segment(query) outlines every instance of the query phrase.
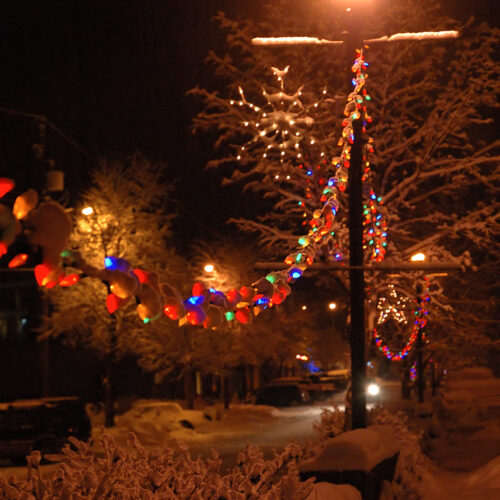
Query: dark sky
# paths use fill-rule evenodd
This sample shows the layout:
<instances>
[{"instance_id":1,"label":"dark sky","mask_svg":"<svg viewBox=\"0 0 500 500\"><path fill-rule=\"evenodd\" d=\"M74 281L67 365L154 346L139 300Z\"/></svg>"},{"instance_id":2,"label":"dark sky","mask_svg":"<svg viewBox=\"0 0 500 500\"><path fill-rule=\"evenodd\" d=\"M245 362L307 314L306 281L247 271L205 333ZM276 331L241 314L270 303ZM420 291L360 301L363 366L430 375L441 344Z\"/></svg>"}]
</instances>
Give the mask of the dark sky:
<instances>
[{"instance_id":1,"label":"dark sky","mask_svg":"<svg viewBox=\"0 0 500 500\"><path fill-rule=\"evenodd\" d=\"M2 0L0 8L0 106L8 109L44 115L93 155L114 158L140 150L153 161L165 160L169 178L180 178L178 189L179 200L185 208L181 214L188 227L186 238L207 237L206 226L219 225L228 217L245 211L245 205L234 191L219 189L220 178L215 172L205 173L202 167L214 155L210 148L211 137L191 136L188 127L200 103L184 93L197 84L210 87L213 83L209 70L202 62L210 47L221 52L224 46L222 35L210 20L218 10L224 10L234 18L258 14L263 0L76 0L44 1ZM42 166L34 159L31 146L38 136L36 121L0 112L0 175L13 175L23 187L37 186L41 181ZM47 136L47 157L52 157L67 173L67 186L75 194L84 181L89 160L71 145L50 131ZM441 0L453 15L465 18L471 14L497 22L497 0Z\"/></svg>"}]
</instances>

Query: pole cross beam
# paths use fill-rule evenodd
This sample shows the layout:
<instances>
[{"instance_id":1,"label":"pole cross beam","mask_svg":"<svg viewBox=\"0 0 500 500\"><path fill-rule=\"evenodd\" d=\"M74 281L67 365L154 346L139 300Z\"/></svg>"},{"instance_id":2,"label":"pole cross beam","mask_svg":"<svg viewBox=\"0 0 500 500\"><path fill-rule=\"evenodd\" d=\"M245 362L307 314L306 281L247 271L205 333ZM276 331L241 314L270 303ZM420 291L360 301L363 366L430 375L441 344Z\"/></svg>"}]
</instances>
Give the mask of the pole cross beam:
<instances>
[{"instance_id":1,"label":"pole cross beam","mask_svg":"<svg viewBox=\"0 0 500 500\"><path fill-rule=\"evenodd\" d=\"M362 149L363 145L362 118L353 121L353 130L354 140L351 146L351 156L347 190L349 197L349 241L350 265L345 269L349 271L351 320L350 346L351 350L352 401L352 429L366 427L366 388L365 343L365 316L364 311L365 297L363 249L363 224ZM348 27L343 41L333 41L309 37L254 38L251 42L255 45L265 46L302 45L344 45L346 52L346 65L348 88L351 92L351 74L352 58L355 51L366 43L387 43L399 41L439 40L458 37L459 33L455 31L423 32L415 33L401 33L369 40L364 40L360 32L360 12L354 8L346 9L348 17ZM397 270L393 267L387 270Z\"/></svg>"},{"instance_id":2,"label":"pole cross beam","mask_svg":"<svg viewBox=\"0 0 500 500\"><path fill-rule=\"evenodd\" d=\"M339 272L344 272L353 269L362 269L363 271L380 272L393 272L428 271L432 272L447 271L458 271L462 269L463 265L453 262L416 263L397 262L395 263L378 263L362 266L345 265L341 263L314 263L308 267L311 269ZM257 262L254 267L256 269L268 270L277 269L284 269L290 267L285 262L279 262L268 261L264 262Z\"/></svg>"}]
</instances>

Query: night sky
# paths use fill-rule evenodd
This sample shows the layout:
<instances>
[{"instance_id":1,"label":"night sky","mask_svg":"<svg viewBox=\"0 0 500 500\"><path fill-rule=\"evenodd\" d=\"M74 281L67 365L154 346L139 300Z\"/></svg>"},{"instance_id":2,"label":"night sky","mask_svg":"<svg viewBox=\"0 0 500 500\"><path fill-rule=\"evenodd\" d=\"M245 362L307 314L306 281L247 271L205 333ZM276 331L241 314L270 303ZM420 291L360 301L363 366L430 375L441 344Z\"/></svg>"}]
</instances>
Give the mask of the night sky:
<instances>
[{"instance_id":1,"label":"night sky","mask_svg":"<svg viewBox=\"0 0 500 500\"><path fill-rule=\"evenodd\" d=\"M184 93L197 84L211 89L216 85L209 69L202 63L210 48L220 53L224 50L224 37L210 19L221 9L233 17L258 16L263 0L124 0L4 1L0 6L0 90L0 106L11 110L44 115L62 131L76 141L92 157L119 158L136 151L142 152L152 161L165 161L168 179L178 178L177 193L184 239L213 236L210 226L223 231L223 220L250 210L251 199L240 200L240 193L219 187L220 174L203 171L204 163L215 156L211 148L213 137L190 134L189 124L201 104ZM0 174L13 176L21 188L41 186L43 165L33 157L32 144L37 142L39 134L35 120L0 112ZM46 157L55 159L56 165L67 172L66 184L73 197L84 183L92 159L49 130L46 140ZM443 0L446 10L463 20L472 14L498 25L497 0L478 0L474 1Z\"/></svg>"}]
</instances>

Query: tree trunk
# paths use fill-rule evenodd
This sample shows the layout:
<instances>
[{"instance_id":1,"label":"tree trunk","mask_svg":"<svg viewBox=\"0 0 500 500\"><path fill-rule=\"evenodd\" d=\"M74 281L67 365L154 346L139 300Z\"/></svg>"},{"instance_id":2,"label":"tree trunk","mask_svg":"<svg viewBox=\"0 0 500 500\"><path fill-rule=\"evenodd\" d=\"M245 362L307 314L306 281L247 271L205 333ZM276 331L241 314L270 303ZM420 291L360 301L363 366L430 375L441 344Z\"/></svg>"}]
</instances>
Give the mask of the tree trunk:
<instances>
[{"instance_id":1,"label":"tree trunk","mask_svg":"<svg viewBox=\"0 0 500 500\"><path fill-rule=\"evenodd\" d=\"M184 373L184 395L186 403L188 409L194 409L194 389L193 376L191 368L187 368Z\"/></svg>"},{"instance_id":2,"label":"tree trunk","mask_svg":"<svg viewBox=\"0 0 500 500\"><path fill-rule=\"evenodd\" d=\"M50 339L42 339L39 344L40 363L41 373L41 393L43 397L48 397L50 394Z\"/></svg>"},{"instance_id":3,"label":"tree trunk","mask_svg":"<svg viewBox=\"0 0 500 500\"><path fill-rule=\"evenodd\" d=\"M436 390L439 384L438 374L436 373L436 369L435 362L431 360L431 372L432 392L432 396L436 396Z\"/></svg>"},{"instance_id":4,"label":"tree trunk","mask_svg":"<svg viewBox=\"0 0 500 500\"><path fill-rule=\"evenodd\" d=\"M406 399L406 400L410 399L410 393L411 389L410 384L410 369L409 364L405 361L404 361L402 366L401 389L401 395L402 399Z\"/></svg>"},{"instance_id":5,"label":"tree trunk","mask_svg":"<svg viewBox=\"0 0 500 500\"><path fill-rule=\"evenodd\" d=\"M224 408L227 409L229 408L229 401L230 397L228 387L228 380L226 375L226 371L224 368L221 372L220 378L221 390L221 397L224 404Z\"/></svg>"},{"instance_id":6,"label":"tree trunk","mask_svg":"<svg viewBox=\"0 0 500 500\"><path fill-rule=\"evenodd\" d=\"M50 339L44 339L39 342L40 367L41 389L41 395L47 398L50 394ZM49 308L48 299L45 290L42 290L41 295L42 316L44 317L44 323L49 316Z\"/></svg>"},{"instance_id":7,"label":"tree trunk","mask_svg":"<svg viewBox=\"0 0 500 500\"><path fill-rule=\"evenodd\" d=\"M252 389L256 389L260 387L260 365L251 365L252 373Z\"/></svg>"},{"instance_id":8,"label":"tree trunk","mask_svg":"<svg viewBox=\"0 0 500 500\"><path fill-rule=\"evenodd\" d=\"M245 378L244 376L245 384L245 395L246 395L253 389L252 384L252 366L248 364L245 364L245 373L244 371Z\"/></svg>"},{"instance_id":9,"label":"tree trunk","mask_svg":"<svg viewBox=\"0 0 500 500\"><path fill-rule=\"evenodd\" d=\"M109 428L114 426L114 396L113 363L113 352L109 352L106 356L105 361L105 375L102 381L102 384L104 392L105 416L105 427Z\"/></svg>"},{"instance_id":10,"label":"tree trunk","mask_svg":"<svg viewBox=\"0 0 500 500\"><path fill-rule=\"evenodd\" d=\"M417 381L418 397L419 403L423 403L424 401L425 381L424 377L425 369L425 365L423 359L423 332L423 328L419 327L416 344L417 344Z\"/></svg>"}]
</instances>

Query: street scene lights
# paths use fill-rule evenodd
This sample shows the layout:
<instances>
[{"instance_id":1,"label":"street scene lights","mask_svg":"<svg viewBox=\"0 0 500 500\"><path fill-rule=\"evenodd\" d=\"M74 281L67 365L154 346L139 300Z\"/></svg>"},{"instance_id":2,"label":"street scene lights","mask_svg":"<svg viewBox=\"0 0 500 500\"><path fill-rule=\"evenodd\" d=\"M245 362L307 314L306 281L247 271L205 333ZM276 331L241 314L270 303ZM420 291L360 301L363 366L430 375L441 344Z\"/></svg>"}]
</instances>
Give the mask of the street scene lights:
<instances>
[{"instance_id":1,"label":"street scene lights","mask_svg":"<svg viewBox=\"0 0 500 500\"><path fill-rule=\"evenodd\" d=\"M328 306L331 311L332 309L332 311L336 309L337 308L337 304L334 302L330 302Z\"/></svg>"},{"instance_id":2,"label":"street scene lights","mask_svg":"<svg viewBox=\"0 0 500 500\"><path fill-rule=\"evenodd\" d=\"M81 214L88 216L93 214L93 208L90 206L86 206L88 207L83 208L81 212L83 213Z\"/></svg>"},{"instance_id":3,"label":"street scene lights","mask_svg":"<svg viewBox=\"0 0 500 500\"><path fill-rule=\"evenodd\" d=\"M204 266L204 271L208 273L212 273L214 270L214 265L210 263L209 263Z\"/></svg>"}]
</instances>

